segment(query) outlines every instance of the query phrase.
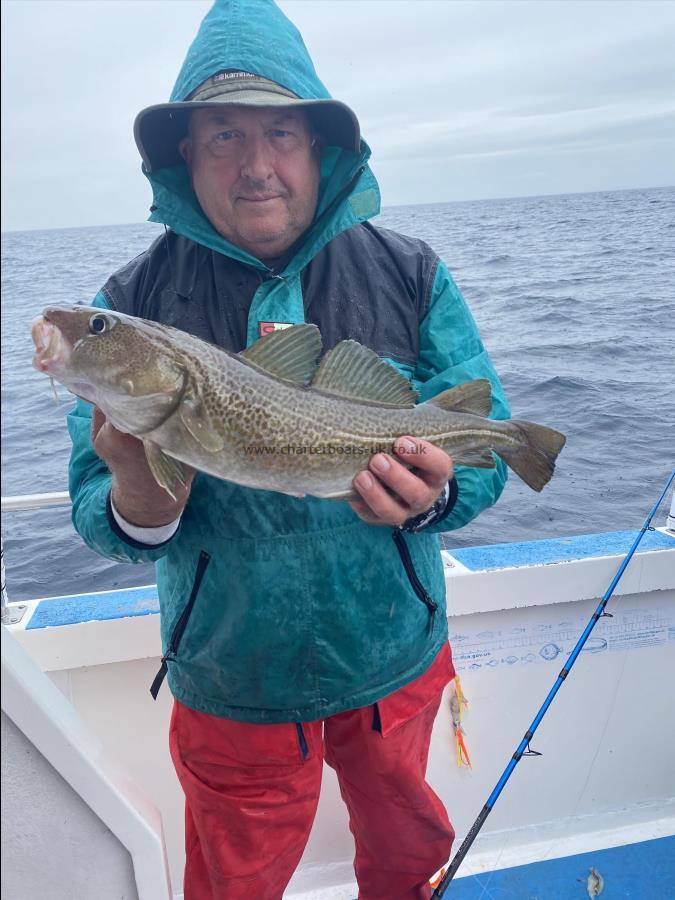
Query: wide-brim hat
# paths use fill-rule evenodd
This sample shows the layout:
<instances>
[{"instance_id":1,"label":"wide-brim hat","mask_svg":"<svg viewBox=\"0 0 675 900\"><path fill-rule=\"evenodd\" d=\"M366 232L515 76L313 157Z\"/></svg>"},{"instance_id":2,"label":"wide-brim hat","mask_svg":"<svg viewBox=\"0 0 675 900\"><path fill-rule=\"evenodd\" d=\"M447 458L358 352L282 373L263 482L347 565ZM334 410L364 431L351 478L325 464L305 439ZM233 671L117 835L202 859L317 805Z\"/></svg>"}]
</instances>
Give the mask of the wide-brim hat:
<instances>
[{"instance_id":1,"label":"wide-brim hat","mask_svg":"<svg viewBox=\"0 0 675 900\"><path fill-rule=\"evenodd\" d=\"M314 127L325 139L328 145L340 147L358 153L360 146L360 130L358 120L352 110L344 103L331 99L303 99L285 87L256 74L239 71L223 71L213 75L192 92L186 100L155 105L143 109L136 118L134 125L134 137L147 172L183 163L178 147L180 140L186 135L190 113L197 109L229 104L265 107L300 107L306 109Z\"/></svg>"}]
</instances>

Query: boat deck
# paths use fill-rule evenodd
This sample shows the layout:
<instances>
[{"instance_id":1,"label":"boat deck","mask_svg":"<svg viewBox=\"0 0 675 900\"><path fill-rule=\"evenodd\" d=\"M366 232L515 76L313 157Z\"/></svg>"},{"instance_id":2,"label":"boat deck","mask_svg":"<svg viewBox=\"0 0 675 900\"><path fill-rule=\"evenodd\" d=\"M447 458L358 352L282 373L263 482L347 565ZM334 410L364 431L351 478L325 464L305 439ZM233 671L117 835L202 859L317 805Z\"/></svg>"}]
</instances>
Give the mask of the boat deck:
<instances>
[{"instance_id":1,"label":"boat deck","mask_svg":"<svg viewBox=\"0 0 675 900\"><path fill-rule=\"evenodd\" d=\"M526 851L528 861L512 864L522 853L522 848L512 847L508 835L503 835L503 847L468 857L445 892L443 900L582 900L589 897L588 880L592 867L603 878L602 900L673 900L675 896L675 836L672 832L672 810L665 806L666 817L636 826L583 835L571 834L561 841L545 840ZM327 889L291 892L284 895L285 900L355 900L359 889L354 881Z\"/></svg>"},{"instance_id":2,"label":"boat deck","mask_svg":"<svg viewBox=\"0 0 675 900\"><path fill-rule=\"evenodd\" d=\"M622 897L631 900L672 900L675 896L675 835L602 850L578 854L455 879L444 895L449 900L533 900L574 900L590 897L587 886L590 871L593 867L603 878L602 900L617 900Z\"/></svg>"}]
</instances>

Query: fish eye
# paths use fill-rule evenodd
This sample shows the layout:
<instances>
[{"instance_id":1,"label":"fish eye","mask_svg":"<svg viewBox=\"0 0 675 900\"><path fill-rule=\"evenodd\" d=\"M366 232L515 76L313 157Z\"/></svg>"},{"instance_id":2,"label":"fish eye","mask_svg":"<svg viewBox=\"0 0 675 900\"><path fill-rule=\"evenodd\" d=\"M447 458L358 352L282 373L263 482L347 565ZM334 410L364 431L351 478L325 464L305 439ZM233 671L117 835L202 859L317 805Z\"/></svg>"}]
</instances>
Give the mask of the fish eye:
<instances>
[{"instance_id":1,"label":"fish eye","mask_svg":"<svg viewBox=\"0 0 675 900\"><path fill-rule=\"evenodd\" d=\"M111 330L116 324L116 320L109 316L101 313L97 313L89 320L89 329L91 334L95 335L99 335Z\"/></svg>"}]
</instances>

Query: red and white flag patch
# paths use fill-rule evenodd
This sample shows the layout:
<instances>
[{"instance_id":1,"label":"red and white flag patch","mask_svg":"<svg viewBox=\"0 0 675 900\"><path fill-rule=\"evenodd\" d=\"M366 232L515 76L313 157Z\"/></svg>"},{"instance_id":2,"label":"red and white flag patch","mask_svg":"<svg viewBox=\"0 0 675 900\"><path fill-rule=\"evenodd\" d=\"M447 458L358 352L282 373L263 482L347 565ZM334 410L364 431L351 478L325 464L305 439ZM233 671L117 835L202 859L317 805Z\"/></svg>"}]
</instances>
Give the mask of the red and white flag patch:
<instances>
[{"instance_id":1,"label":"red and white flag patch","mask_svg":"<svg viewBox=\"0 0 675 900\"><path fill-rule=\"evenodd\" d=\"M262 337L273 332L280 331L292 326L295 323L262 321L259 324L259 337Z\"/></svg>"}]
</instances>

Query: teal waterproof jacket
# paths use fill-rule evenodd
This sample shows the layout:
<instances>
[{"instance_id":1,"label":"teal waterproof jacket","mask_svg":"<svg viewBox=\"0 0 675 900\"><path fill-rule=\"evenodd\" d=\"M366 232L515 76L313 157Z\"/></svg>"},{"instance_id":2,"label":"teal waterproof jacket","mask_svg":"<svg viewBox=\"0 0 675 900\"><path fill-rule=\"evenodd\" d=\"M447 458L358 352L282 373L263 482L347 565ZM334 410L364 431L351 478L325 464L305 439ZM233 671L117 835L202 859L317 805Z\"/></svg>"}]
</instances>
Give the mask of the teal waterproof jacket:
<instances>
[{"instance_id":1,"label":"teal waterproof jacket","mask_svg":"<svg viewBox=\"0 0 675 900\"><path fill-rule=\"evenodd\" d=\"M432 603L421 602L388 527L368 526L343 502L302 499L243 487L198 473L177 533L164 544L152 547L134 542L112 525L109 504L111 474L94 452L90 438L91 406L80 400L67 419L73 444L69 478L74 525L88 545L106 557L126 562L156 561L163 647L170 687L176 698L195 710L248 722L309 721L373 703L424 673L447 639L444 578L437 532L460 528L498 499L507 476L500 460L494 469L457 468L458 498L444 521L403 538L409 560ZM304 322L308 272L332 242L345 241L365 228L371 237L377 230L364 223L379 212L379 188L368 166L370 148L362 141L359 153L328 146L323 153L319 206L314 223L294 257L273 279L267 266L222 238L206 219L191 188L185 166L165 167L148 175L154 193L152 220L164 223L179 242L261 274L248 311L247 345L258 338L260 322ZM226 0L215 4L190 48L171 100L183 100L204 80L221 69L240 68L279 82L305 99L330 97L314 70L299 33L270 0ZM424 313L419 322L417 359L393 356L388 360L410 378L422 401L469 379L489 378L493 386L493 418L510 416L504 394L464 301L443 262L432 266ZM101 292L94 305L112 306L110 291Z\"/></svg>"}]
</instances>

